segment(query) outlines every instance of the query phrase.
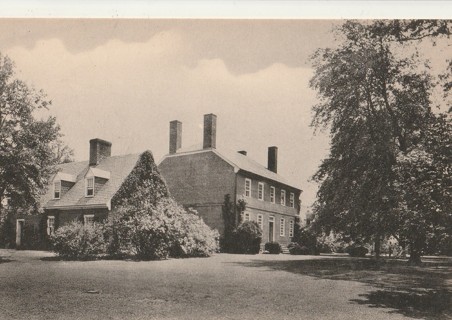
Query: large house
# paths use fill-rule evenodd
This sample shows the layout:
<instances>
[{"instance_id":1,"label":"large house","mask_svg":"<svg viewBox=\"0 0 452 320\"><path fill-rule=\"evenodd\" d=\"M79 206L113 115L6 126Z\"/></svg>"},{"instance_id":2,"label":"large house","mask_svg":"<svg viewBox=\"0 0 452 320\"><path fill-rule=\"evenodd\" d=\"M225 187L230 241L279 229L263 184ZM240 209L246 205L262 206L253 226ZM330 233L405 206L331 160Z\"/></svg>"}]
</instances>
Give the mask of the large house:
<instances>
[{"instance_id":1,"label":"large house","mask_svg":"<svg viewBox=\"0 0 452 320\"><path fill-rule=\"evenodd\" d=\"M222 211L225 195L229 194L233 203L237 203L239 199L245 199L246 207L241 220L252 220L257 222L263 231L263 242L275 241L287 246L293 236L296 219L299 215L299 198L301 190L285 180L277 171L278 148L274 146L268 147L268 166L266 167L250 159L245 151L232 152L216 147L216 129L217 117L213 114L206 114L204 118L204 133L202 146L182 150L182 123L177 120L170 122L170 135L169 152L161 161L158 167L167 184L169 191L178 203L196 209L200 215L209 226L223 232L224 226Z\"/></svg>"},{"instance_id":2,"label":"large house","mask_svg":"<svg viewBox=\"0 0 452 320\"><path fill-rule=\"evenodd\" d=\"M41 234L51 235L56 228L71 221L76 220L86 223L103 220L125 199L133 195L135 190L147 180L151 179L156 190L148 190L154 195L166 196L168 192L164 182L160 177L151 152L147 151L140 154L134 154L115 156L111 156L111 142L99 139L91 139L90 144L90 153L88 161L65 163L57 166L57 172L52 179L47 191L40 199L40 215L19 215L15 217L16 231L16 247L30 247L30 241L36 242Z\"/></svg>"}]
</instances>

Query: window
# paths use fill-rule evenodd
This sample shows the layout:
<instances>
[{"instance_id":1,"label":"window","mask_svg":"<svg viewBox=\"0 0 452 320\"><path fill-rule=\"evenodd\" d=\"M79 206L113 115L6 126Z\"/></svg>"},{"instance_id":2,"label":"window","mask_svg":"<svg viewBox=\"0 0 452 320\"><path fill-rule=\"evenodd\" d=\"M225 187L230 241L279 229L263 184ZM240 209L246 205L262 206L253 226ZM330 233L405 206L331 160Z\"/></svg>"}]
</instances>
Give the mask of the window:
<instances>
[{"instance_id":1,"label":"window","mask_svg":"<svg viewBox=\"0 0 452 320\"><path fill-rule=\"evenodd\" d=\"M84 215L84 224L87 225L93 225L94 223L94 215L92 214L88 214L90 215Z\"/></svg>"},{"instance_id":2,"label":"window","mask_svg":"<svg viewBox=\"0 0 452 320\"><path fill-rule=\"evenodd\" d=\"M292 219L289 224L289 237L293 237L294 233L294 222Z\"/></svg>"},{"instance_id":3,"label":"window","mask_svg":"<svg viewBox=\"0 0 452 320\"><path fill-rule=\"evenodd\" d=\"M271 203L275 203L275 187L271 186L273 187L270 187L270 199Z\"/></svg>"},{"instance_id":4,"label":"window","mask_svg":"<svg viewBox=\"0 0 452 320\"><path fill-rule=\"evenodd\" d=\"M284 237L285 235L285 220L286 219L282 218L280 220L280 236Z\"/></svg>"},{"instance_id":5,"label":"window","mask_svg":"<svg viewBox=\"0 0 452 320\"><path fill-rule=\"evenodd\" d=\"M52 235L54 233L55 227L55 217L53 216L48 216L47 219L47 233L48 235Z\"/></svg>"},{"instance_id":6,"label":"window","mask_svg":"<svg viewBox=\"0 0 452 320\"><path fill-rule=\"evenodd\" d=\"M260 200L264 200L264 184L261 182L259 182L258 185L258 199Z\"/></svg>"},{"instance_id":7,"label":"window","mask_svg":"<svg viewBox=\"0 0 452 320\"><path fill-rule=\"evenodd\" d=\"M91 177L86 179L86 197L90 197L94 196L94 177Z\"/></svg>"},{"instance_id":8,"label":"window","mask_svg":"<svg viewBox=\"0 0 452 320\"><path fill-rule=\"evenodd\" d=\"M244 212L244 221L250 221L250 213L248 212Z\"/></svg>"},{"instance_id":9,"label":"window","mask_svg":"<svg viewBox=\"0 0 452 320\"><path fill-rule=\"evenodd\" d=\"M286 194L285 190L281 190L281 200L280 198L281 205L285 206L286 204Z\"/></svg>"},{"instance_id":10,"label":"window","mask_svg":"<svg viewBox=\"0 0 452 320\"><path fill-rule=\"evenodd\" d=\"M245 181L245 196L247 197L251 197L251 180L246 178Z\"/></svg>"},{"instance_id":11,"label":"window","mask_svg":"<svg viewBox=\"0 0 452 320\"><path fill-rule=\"evenodd\" d=\"M54 184L54 199L60 199L61 189L61 181L55 181Z\"/></svg>"},{"instance_id":12,"label":"window","mask_svg":"<svg viewBox=\"0 0 452 320\"><path fill-rule=\"evenodd\" d=\"M262 214L258 214L257 217L257 222L259 226L261 229L262 231L263 229L263 216Z\"/></svg>"},{"instance_id":13,"label":"window","mask_svg":"<svg viewBox=\"0 0 452 320\"><path fill-rule=\"evenodd\" d=\"M290 201L290 207L294 208L294 193L290 193L290 198L289 203Z\"/></svg>"}]
</instances>

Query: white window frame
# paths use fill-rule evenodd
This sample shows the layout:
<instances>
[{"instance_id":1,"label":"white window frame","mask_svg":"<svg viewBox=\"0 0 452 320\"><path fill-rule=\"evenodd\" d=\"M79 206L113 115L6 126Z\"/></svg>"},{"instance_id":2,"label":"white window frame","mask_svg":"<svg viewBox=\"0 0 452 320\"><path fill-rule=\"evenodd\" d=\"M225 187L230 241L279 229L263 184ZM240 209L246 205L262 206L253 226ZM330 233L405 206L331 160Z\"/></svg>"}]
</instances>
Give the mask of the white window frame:
<instances>
[{"instance_id":1,"label":"white window frame","mask_svg":"<svg viewBox=\"0 0 452 320\"><path fill-rule=\"evenodd\" d=\"M263 201L264 201L264 183L260 182L258 184L258 200Z\"/></svg>"},{"instance_id":2,"label":"white window frame","mask_svg":"<svg viewBox=\"0 0 452 320\"><path fill-rule=\"evenodd\" d=\"M60 199L61 195L61 180L57 181L54 181L53 186L53 199ZM57 190L56 186L58 185L59 186L58 191ZM57 191L58 193L58 197L56 197L56 193Z\"/></svg>"},{"instance_id":3,"label":"white window frame","mask_svg":"<svg viewBox=\"0 0 452 320\"><path fill-rule=\"evenodd\" d=\"M293 237L294 233L294 221L292 220L290 220L289 225L289 237Z\"/></svg>"},{"instance_id":4,"label":"white window frame","mask_svg":"<svg viewBox=\"0 0 452 320\"><path fill-rule=\"evenodd\" d=\"M245 211L243 214L243 221L251 221L251 217L249 212Z\"/></svg>"},{"instance_id":5,"label":"white window frame","mask_svg":"<svg viewBox=\"0 0 452 320\"><path fill-rule=\"evenodd\" d=\"M270 202L274 204L275 202L275 197L276 191L274 186L271 186L270 189Z\"/></svg>"},{"instance_id":6,"label":"white window frame","mask_svg":"<svg viewBox=\"0 0 452 320\"><path fill-rule=\"evenodd\" d=\"M94 197L95 187L95 178L93 177L87 177L85 180L85 197ZM89 180L91 180L93 181L92 190L92 195L89 195L88 192Z\"/></svg>"},{"instance_id":7,"label":"white window frame","mask_svg":"<svg viewBox=\"0 0 452 320\"><path fill-rule=\"evenodd\" d=\"M47 219L47 235L51 236L54 233L55 229L55 216L48 216ZM52 223L49 222L53 221L52 222Z\"/></svg>"},{"instance_id":8,"label":"white window frame","mask_svg":"<svg viewBox=\"0 0 452 320\"><path fill-rule=\"evenodd\" d=\"M294 202L295 204L294 199L295 201L294 193L290 193L289 203L290 207L294 208Z\"/></svg>"},{"instance_id":9,"label":"white window frame","mask_svg":"<svg viewBox=\"0 0 452 320\"><path fill-rule=\"evenodd\" d=\"M286 219L282 218L280 220L280 235L281 237L285 237L285 220Z\"/></svg>"},{"instance_id":10,"label":"white window frame","mask_svg":"<svg viewBox=\"0 0 452 320\"><path fill-rule=\"evenodd\" d=\"M281 205L286 206L286 192L285 190L281 190L281 197L280 201Z\"/></svg>"},{"instance_id":11,"label":"white window frame","mask_svg":"<svg viewBox=\"0 0 452 320\"><path fill-rule=\"evenodd\" d=\"M263 216L262 214L258 214L257 217L257 223L263 232Z\"/></svg>"},{"instance_id":12,"label":"white window frame","mask_svg":"<svg viewBox=\"0 0 452 320\"><path fill-rule=\"evenodd\" d=\"M245 194L244 192L245 197L251 197L252 187L252 180L248 178L245 178ZM249 188L247 188L247 184L249 183Z\"/></svg>"},{"instance_id":13,"label":"white window frame","mask_svg":"<svg viewBox=\"0 0 452 320\"><path fill-rule=\"evenodd\" d=\"M84 217L84 223L85 225L92 224L90 225L94 224L94 214L86 214L82 217Z\"/></svg>"}]
</instances>

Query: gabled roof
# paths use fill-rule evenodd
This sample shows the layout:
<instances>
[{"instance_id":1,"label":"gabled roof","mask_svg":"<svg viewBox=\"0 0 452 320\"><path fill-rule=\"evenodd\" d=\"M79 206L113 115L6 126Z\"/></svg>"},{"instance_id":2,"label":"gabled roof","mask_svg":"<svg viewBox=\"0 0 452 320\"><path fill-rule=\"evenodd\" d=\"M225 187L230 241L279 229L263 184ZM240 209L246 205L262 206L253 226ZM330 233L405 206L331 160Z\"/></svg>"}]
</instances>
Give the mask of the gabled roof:
<instances>
[{"instance_id":1,"label":"gabled roof","mask_svg":"<svg viewBox=\"0 0 452 320\"><path fill-rule=\"evenodd\" d=\"M272 180L301 191L299 188L288 182L285 178L280 175L269 170L264 166L248 157L235 151L232 151L225 148L217 148L203 149L201 145L195 145L187 148L182 148L177 150L176 154L169 154L164 157L160 162L161 163L166 157L170 157L193 154L203 152L213 152L225 161L232 165L236 170L236 171L241 170L260 176L264 178Z\"/></svg>"},{"instance_id":2,"label":"gabled roof","mask_svg":"<svg viewBox=\"0 0 452 320\"><path fill-rule=\"evenodd\" d=\"M53 189L51 185L45 194L41 197L41 207L46 209L71 208L88 208L109 207L111 199L117 191L123 182L135 166L139 158L140 154L131 154L127 155L115 156L105 158L98 165L90 167L88 161L75 162L57 165L59 172L70 174L76 176L76 182L66 193L62 195L60 199L53 199ZM103 186L94 192L94 197L85 197L85 176L92 167L95 171L104 172L109 172L110 176Z\"/></svg>"}]
</instances>

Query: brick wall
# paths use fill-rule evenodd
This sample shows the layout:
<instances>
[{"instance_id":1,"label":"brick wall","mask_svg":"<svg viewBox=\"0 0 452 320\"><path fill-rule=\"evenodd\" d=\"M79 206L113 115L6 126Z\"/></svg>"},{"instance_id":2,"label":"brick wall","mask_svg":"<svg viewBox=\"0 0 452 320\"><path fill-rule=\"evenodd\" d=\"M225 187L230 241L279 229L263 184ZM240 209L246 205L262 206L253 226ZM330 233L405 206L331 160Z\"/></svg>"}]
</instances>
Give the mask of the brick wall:
<instances>
[{"instance_id":1,"label":"brick wall","mask_svg":"<svg viewBox=\"0 0 452 320\"><path fill-rule=\"evenodd\" d=\"M263 232L261 245L263 245L267 242L269 242L269 236L270 226L269 228L270 217L274 217L273 228L273 240L283 245L287 245L291 242L291 238L289 235L290 221L294 221L292 222L295 223L295 217L277 213L264 211L253 208L247 207L244 213L248 213L251 221L258 221L258 214L262 215L263 220L262 225ZM281 236L280 230L281 222L281 218L285 219L284 228L284 236Z\"/></svg>"},{"instance_id":2,"label":"brick wall","mask_svg":"<svg viewBox=\"0 0 452 320\"><path fill-rule=\"evenodd\" d=\"M299 209L299 205L298 200L300 195L300 191L290 187L271 180L265 179L256 175L240 173L237 176L237 194L238 198L243 198L249 205L254 207L257 209L265 210L290 215L298 215ZM251 197L245 197L245 179L247 178L251 179ZM258 200L258 183L260 182L264 184L264 200ZM275 203L271 203L270 198L270 188L271 186L275 187ZM281 190L286 190L286 206L281 205ZM294 192L294 208L290 207L290 194Z\"/></svg>"},{"instance_id":3,"label":"brick wall","mask_svg":"<svg viewBox=\"0 0 452 320\"><path fill-rule=\"evenodd\" d=\"M229 193L232 198L235 193L235 175L233 167L219 157L211 151L185 155L181 155L165 158L159 166L159 170L166 182L171 195L179 204L196 209L203 218L207 225L222 232L224 228L221 213L221 207L224 201L224 196Z\"/></svg>"},{"instance_id":4,"label":"brick wall","mask_svg":"<svg viewBox=\"0 0 452 320\"><path fill-rule=\"evenodd\" d=\"M232 166L227 163L211 151L207 151L199 153L165 158L159 166L159 170L166 182L170 192L177 202L183 205L208 204L223 204L225 194L234 194L235 174Z\"/></svg>"},{"instance_id":5,"label":"brick wall","mask_svg":"<svg viewBox=\"0 0 452 320\"><path fill-rule=\"evenodd\" d=\"M55 222L56 228L60 227L73 221L78 221L83 222L84 220L83 216L86 214L94 214L94 221L100 221L107 218L109 212L107 208L103 209L89 209L67 210L46 210L45 215L48 216L55 216Z\"/></svg>"}]
</instances>

